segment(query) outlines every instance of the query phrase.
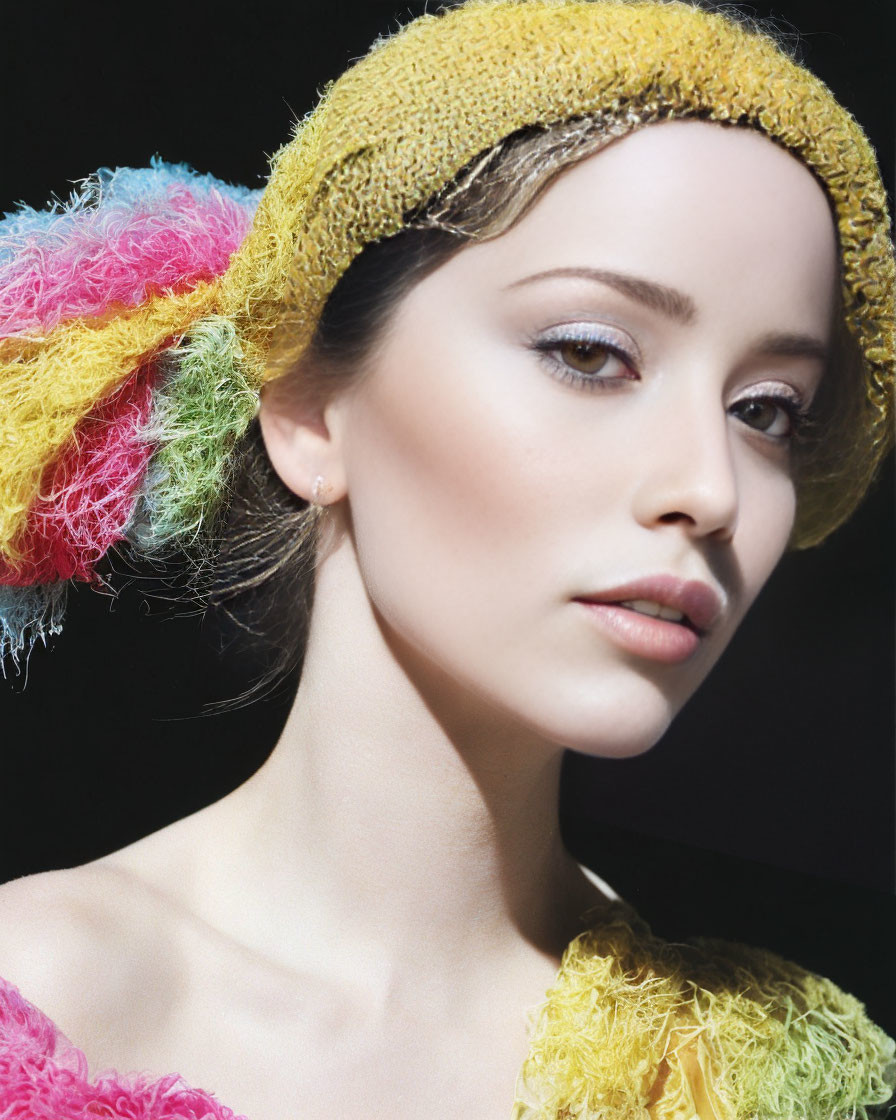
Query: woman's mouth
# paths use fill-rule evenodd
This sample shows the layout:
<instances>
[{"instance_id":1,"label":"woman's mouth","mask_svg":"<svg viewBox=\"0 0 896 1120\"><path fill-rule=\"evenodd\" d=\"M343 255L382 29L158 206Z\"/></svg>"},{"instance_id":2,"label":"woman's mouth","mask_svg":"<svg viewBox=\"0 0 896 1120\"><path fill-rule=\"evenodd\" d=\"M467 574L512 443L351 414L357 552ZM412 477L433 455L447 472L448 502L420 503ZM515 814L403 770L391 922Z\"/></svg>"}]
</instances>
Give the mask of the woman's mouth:
<instances>
[{"instance_id":1,"label":"woman's mouth","mask_svg":"<svg viewBox=\"0 0 896 1120\"><path fill-rule=\"evenodd\" d=\"M623 603L599 603L582 600L576 600L583 606L602 629L619 645L628 652L647 659L672 664L686 660L695 652L700 642L700 636L683 621L674 621L642 612Z\"/></svg>"},{"instance_id":2,"label":"woman's mouth","mask_svg":"<svg viewBox=\"0 0 896 1120\"><path fill-rule=\"evenodd\" d=\"M671 664L683 662L694 654L707 630L714 624L722 609L722 601L716 592L706 584L695 581L683 581L671 576L658 576L604 592L576 597L574 601L583 607L606 635L627 652L646 659Z\"/></svg>"}]
</instances>

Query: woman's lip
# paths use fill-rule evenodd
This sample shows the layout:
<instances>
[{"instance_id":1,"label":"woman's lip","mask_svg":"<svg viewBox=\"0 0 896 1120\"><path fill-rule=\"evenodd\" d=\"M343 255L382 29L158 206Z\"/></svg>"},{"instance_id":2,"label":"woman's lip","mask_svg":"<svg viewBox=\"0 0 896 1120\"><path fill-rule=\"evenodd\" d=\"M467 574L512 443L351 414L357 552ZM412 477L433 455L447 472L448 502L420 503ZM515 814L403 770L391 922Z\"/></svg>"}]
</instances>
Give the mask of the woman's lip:
<instances>
[{"instance_id":1,"label":"woman's lip","mask_svg":"<svg viewBox=\"0 0 896 1120\"><path fill-rule=\"evenodd\" d=\"M586 609L591 617L606 634L625 650L643 658L675 665L691 657L699 645L701 638L694 630L683 624L644 615L615 603L596 602L578 598L576 602Z\"/></svg>"},{"instance_id":2,"label":"woman's lip","mask_svg":"<svg viewBox=\"0 0 896 1120\"><path fill-rule=\"evenodd\" d=\"M722 597L708 584L694 580L685 580L669 575L656 575L642 578L625 584L595 592L576 596L576 601L589 605L593 604L615 606L627 601L648 600L679 611L686 616L688 622L699 634L707 631L716 623L723 609ZM646 617L651 621L663 621L636 614L638 618Z\"/></svg>"}]
</instances>

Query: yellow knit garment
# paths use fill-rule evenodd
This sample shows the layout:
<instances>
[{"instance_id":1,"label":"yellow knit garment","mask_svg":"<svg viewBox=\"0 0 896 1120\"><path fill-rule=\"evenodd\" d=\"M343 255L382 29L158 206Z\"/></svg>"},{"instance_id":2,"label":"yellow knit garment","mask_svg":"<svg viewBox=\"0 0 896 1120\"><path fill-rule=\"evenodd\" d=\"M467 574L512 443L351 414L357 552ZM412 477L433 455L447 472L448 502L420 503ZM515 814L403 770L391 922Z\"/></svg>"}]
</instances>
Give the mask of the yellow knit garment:
<instances>
[{"instance_id":1,"label":"yellow knit garment","mask_svg":"<svg viewBox=\"0 0 896 1120\"><path fill-rule=\"evenodd\" d=\"M861 1120L883 1114L875 1108L888 1100L896 1082L895 1043L868 1019L861 1004L832 983L766 951L721 941L704 940L678 945L658 940L623 903L615 903L593 929L573 942L564 956L558 977L535 1021L530 1051L519 1078L513 1120Z\"/></svg>"},{"instance_id":2,"label":"yellow knit garment","mask_svg":"<svg viewBox=\"0 0 896 1120\"><path fill-rule=\"evenodd\" d=\"M832 202L840 237L845 319L864 356L865 408L854 424L853 455L834 476L801 482L794 544L802 547L819 541L851 513L892 441L891 400L896 339L893 259L885 197L872 150L858 125L819 81L784 54L771 39L724 17L674 0L472 0L444 14L421 17L375 47L336 82L276 158L252 229L222 277L192 294L156 298L118 324L79 321L62 324L42 340L0 342L0 553L16 558L16 543L47 468L73 436L78 421L146 358L192 330L205 315L231 321L242 366L238 392L290 371L309 343L329 292L364 244L400 230L408 212L426 201L476 155L523 126L597 113L634 114L642 123L692 115L761 130L791 151L816 173Z\"/></svg>"}]
</instances>

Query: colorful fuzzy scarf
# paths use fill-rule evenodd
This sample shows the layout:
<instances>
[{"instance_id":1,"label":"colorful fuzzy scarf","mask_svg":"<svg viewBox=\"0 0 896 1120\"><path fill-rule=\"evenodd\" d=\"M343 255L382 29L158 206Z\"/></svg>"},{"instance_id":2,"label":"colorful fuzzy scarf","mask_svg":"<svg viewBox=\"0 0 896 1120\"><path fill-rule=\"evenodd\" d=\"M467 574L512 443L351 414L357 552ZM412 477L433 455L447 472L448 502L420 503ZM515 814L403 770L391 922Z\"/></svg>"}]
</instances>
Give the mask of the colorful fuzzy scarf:
<instances>
[{"instance_id":1,"label":"colorful fuzzy scarf","mask_svg":"<svg viewBox=\"0 0 896 1120\"><path fill-rule=\"evenodd\" d=\"M232 186L184 166L154 160L148 169L100 170L67 203L43 212L24 210L0 222L0 336L13 360L4 372L7 382L28 373L28 352L37 346L66 406L54 418L50 454L34 454L32 439L46 443L47 416L41 393L43 378L24 384L2 426L4 460L22 459L13 492L22 495L0 513L7 549L0 551L0 659L25 655L31 643L59 631L67 580L101 582L95 566L114 544L132 539L144 553L159 554L176 537L181 544L199 532L212 495L225 484L229 450L255 410L258 396L239 368L239 351L232 322L210 315L197 323L189 339L183 337L180 313L187 307L198 309L248 231L261 192Z\"/></svg>"}]
</instances>

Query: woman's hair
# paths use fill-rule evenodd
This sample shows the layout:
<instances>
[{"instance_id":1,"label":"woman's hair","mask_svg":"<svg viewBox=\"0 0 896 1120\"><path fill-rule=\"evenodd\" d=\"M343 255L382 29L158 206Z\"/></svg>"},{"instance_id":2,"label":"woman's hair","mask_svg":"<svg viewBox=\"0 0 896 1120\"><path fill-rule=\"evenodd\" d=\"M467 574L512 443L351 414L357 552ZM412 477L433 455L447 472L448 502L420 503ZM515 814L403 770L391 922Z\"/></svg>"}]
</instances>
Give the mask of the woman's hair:
<instances>
[{"instance_id":1,"label":"woman's hair","mask_svg":"<svg viewBox=\"0 0 896 1120\"><path fill-rule=\"evenodd\" d=\"M473 160L431 200L408 215L401 232L366 246L341 276L325 304L310 345L293 371L269 384L265 392L324 401L363 377L400 301L412 287L470 243L492 239L513 228L562 172L632 131L638 122L605 114L519 130ZM281 481L270 463L256 418L237 453L241 465L234 482L234 496L223 532L210 603L237 627L237 647L250 650L260 661L257 680L236 703L256 698L302 664L312 601L318 530L324 511L296 496ZM864 390L861 355L837 313L832 363L814 400L813 411L794 440L792 467L796 481L807 474L822 477L830 461L840 464L850 450L853 427L847 416L860 407Z\"/></svg>"}]
</instances>

